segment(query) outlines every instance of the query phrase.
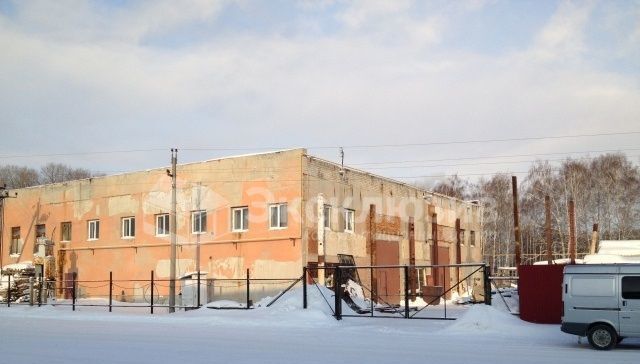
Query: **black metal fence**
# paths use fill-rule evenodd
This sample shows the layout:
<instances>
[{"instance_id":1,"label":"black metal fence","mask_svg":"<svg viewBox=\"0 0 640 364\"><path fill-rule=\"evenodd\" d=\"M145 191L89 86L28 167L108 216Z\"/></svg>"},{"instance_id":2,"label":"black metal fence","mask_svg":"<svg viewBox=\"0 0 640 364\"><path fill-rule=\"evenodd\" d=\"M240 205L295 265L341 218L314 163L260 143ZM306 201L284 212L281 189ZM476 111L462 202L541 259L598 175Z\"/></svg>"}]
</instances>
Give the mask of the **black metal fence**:
<instances>
[{"instance_id":1,"label":"black metal fence","mask_svg":"<svg viewBox=\"0 0 640 364\"><path fill-rule=\"evenodd\" d=\"M169 290L171 279L157 279L152 270L148 279L115 279L111 271L107 280L79 280L76 273L70 274L67 279L61 281L45 280L41 276L27 277L3 276L0 286L0 302L4 302L9 308L13 305L35 305L70 306L74 311L79 307L103 307L111 312L115 309L147 309L152 314L160 309L167 310L171 308L188 310L196 309L205 305L214 309L251 309L257 304L266 306L301 281L301 277L268 279L260 278L250 278L248 270L245 278L228 279L206 278L196 272L189 277L175 280L176 300L173 306L169 306Z\"/></svg>"},{"instance_id":2,"label":"black metal fence","mask_svg":"<svg viewBox=\"0 0 640 364\"><path fill-rule=\"evenodd\" d=\"M195 272L175 281L177 295L175 305L169 306L169 288L171 281L167 279L157 279L151 270L148 279L115 279L111 271L107 280L79 280L76 273L65 275L67 279L60 281L50 281L37 277L17 277L5 276L0 283L0 301L8 305L37 305L70 306L74 311L79 307L102 307L110 311L125 308L147 310L152 314L159 309L167 311L171 308L189 310L205 306L215 309L250 309L258 306L269 307L298 284L302 286L302 307L307 309L309 301L309 289L317 290L319 294L313 296L329 307L335 318L356 317L455 320L461 312L459 304L476 303L491 304L491 279L488 266L482 262L473 264L364 266L344 265L311 266L303 268L302 276L295 278L251 278L248 269L244 278L215 279L203 277L201 273Z\"/></svg>"},{"instance_id":3,"label":"black metal fence","mask_svg":"<svg viewBox=\"0 0 640 364\"><path fill-rule=\"evenodd\" d=\"M380 266L343 266L305 267L303 275L308 283L317 288L326 304L330 307L336 319L340 320L344 317L366 317L418 319L456 319L460 306L452 302L464 304L469 303L478 303L491 304L491 285L489 281L489 269L485 263L472 264L402 266L398 265ZM308 287L304 284L303 305L306 309L308 302ZM319 287L331 288L331 294Z\"/></svg>"}]
</instances>

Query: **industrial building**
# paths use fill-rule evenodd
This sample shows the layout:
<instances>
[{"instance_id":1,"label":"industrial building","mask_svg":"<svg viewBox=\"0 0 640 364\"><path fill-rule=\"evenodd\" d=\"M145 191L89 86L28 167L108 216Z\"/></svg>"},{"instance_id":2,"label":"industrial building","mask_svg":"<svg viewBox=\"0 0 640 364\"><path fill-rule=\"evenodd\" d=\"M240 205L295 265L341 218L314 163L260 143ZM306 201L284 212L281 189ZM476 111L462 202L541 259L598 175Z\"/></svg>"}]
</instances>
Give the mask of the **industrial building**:
<instances>
[{"instance_id":1,"label":"industrial building","mask_svg":"<svg viewBox=\"0 0 640 364\"><path fill-rule=\"evenodd\" d=\"M482 262L481 205L437 194L397 181L310 156L305 149L292 149L177 165L176 264L177 276L200 270L206 279L243 278L248 270L252 278L283 278L300 277L303 266L325 267L337 264L376 265L414 265ZM48 278L63 281L74 272L80 280L102 280L111 273L120 278L147 279L151 270L158 279L168 279L170 272L170 220L172 186L165 167L149 170L18 189L16 198L5 199L0 264L5 265L30 262ZM458 280L449 274L434 278L432 270L422 269L411 278L412 290L418 293L426 287L441 285L447 287ZM400 291L403 277L392 273L368 283L382 293ZM321 268L310 273L321 283L331 278Z\"/></svg>"}]
</instances>

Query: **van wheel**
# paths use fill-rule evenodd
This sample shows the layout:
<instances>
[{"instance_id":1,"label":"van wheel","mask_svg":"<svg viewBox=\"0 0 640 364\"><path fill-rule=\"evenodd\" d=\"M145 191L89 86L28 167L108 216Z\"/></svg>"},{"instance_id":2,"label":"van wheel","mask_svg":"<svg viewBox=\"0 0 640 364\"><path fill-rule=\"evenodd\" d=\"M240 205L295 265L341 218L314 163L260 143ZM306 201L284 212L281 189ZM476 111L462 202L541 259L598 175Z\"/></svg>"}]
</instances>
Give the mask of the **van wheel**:
<instances>
[{"instance_id":1,"label":"van wheel","mask_svg":"<svg viewBox=\"0 0 640 364\"><path fill-rule=\"evenodd\" d=\"M613 348L616 344L618 339L616 332L608 325L603 324L595 325L589 329L587 335L590 345L594 348L598 350L609 350Z\"/></svg>"}]
</instances>

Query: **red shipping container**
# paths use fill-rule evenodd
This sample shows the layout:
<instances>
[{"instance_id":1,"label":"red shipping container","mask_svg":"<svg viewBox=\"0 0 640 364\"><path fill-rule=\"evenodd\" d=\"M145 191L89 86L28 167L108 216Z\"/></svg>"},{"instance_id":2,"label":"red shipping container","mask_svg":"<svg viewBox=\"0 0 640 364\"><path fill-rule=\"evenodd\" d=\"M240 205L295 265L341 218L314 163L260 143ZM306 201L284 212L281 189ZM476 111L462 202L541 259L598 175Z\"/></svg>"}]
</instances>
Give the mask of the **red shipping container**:
<instances>
[{"instance_id":1,"label":"red shipping container","mask_svg":"<svg viewBox=\"0 0 640 364\"><path fill-rule=\"evenodd\" d=\"M561 322L562 309L562 286L564 265L523 265L518 267L519 280L518 285L520 317L523 320L535 323L558 324Z\"/></svg>"}]
</instances>

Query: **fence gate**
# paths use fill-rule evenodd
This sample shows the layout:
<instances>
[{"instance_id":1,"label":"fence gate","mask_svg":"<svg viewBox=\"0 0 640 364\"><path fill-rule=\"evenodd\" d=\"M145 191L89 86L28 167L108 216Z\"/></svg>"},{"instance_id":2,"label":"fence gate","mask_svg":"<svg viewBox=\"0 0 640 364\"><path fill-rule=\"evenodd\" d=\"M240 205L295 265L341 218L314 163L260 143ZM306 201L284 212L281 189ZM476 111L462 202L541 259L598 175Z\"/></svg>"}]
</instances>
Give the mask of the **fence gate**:
<instances>
[{"instance_id":1,"label":"fence gate","mask_svg":"<svg viewBox=\"0 0 640 364\"><path fill-rule=\"evenodd\" d=\"M317 270L325 269L325 276L330 278L326 280L329 289L333 291L332 297L322 294L324 300L334 313L335 318L339 320L343 317L395 318L416 319L456 319L464 310L462 305L477 303L491 304L491 289L488 266L483 263L466 264L420 265L411 266L393 265L363 266L341 265L330 267L309 266L304 268L303 275L306 281L316 286L320 284L312 277L318 277ZM417 288L412 291L410 283L411 277L417 277ZM304 307L306 308L307 296L305 289L304 296ZM394 285L400 288L391 291L387 288ZM439 275L435 280L434 274ZM440 285L433 285L434 281ZM380 290L387 287L385 291Z\"/></svg>"}]
</instances>

